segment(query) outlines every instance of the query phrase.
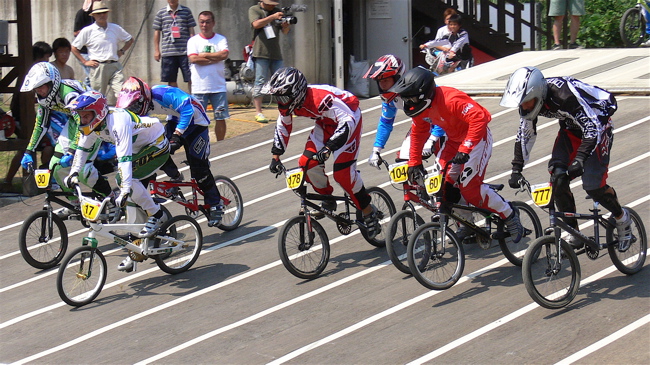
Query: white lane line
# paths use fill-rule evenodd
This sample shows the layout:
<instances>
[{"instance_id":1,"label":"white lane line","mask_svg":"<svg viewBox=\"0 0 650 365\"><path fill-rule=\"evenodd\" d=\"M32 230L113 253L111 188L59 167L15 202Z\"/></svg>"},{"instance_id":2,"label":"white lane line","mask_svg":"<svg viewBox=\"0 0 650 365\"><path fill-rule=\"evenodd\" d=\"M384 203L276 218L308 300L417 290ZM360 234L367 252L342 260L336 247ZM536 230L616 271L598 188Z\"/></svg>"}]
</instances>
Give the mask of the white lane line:
<instances>
[{"instance_id":1,"label":"white lane line","mask_svg":"<svg viewBox=\"0 0 650 365\"><path fill-rule=\"evenodd\" d=\"M650 323L650 314L645 316L626 326L606 337L581 350L570 356L556 363L555 365L569 365L598 350L612 343L646 324Z\"/></svg>"}]
</instances>

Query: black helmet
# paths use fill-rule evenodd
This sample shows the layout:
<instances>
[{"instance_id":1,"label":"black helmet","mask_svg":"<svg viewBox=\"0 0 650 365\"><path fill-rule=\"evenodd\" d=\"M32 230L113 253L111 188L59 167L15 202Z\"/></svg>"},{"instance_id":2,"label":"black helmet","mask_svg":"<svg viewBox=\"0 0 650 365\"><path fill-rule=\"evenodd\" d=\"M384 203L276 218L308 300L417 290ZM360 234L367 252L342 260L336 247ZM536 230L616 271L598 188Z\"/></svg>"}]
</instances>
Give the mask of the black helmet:
<instances>
[{"instance_id":1,"label":"black helmet","mask_svg":"<svg viewBox=\"0 0 650 365\"><path fill-rule=\"evenodd\" d=\"M404 111L407 116L412 117L417 116L430 106L435 96L436 85L434 79L434 75L429 71L422 67L416 67L406 72L389 91L395 93L399 94L404 102Z\"/></svg>"},{"instance_id":2,"label":"black helmet","mask_svg":"<svg viewBox=\"0 0 650 365\"><path fill-rule=\"evenodd\" d=\"M288 113L293 113L294 110L300 108L304 102L306 95L308 86L306 78L301 71L292 67L284 67L279 69L273 74L271 78L262 88L260 93L274 95L278 102L279 109L284 110Z\"/></svg>"}]
</instances>

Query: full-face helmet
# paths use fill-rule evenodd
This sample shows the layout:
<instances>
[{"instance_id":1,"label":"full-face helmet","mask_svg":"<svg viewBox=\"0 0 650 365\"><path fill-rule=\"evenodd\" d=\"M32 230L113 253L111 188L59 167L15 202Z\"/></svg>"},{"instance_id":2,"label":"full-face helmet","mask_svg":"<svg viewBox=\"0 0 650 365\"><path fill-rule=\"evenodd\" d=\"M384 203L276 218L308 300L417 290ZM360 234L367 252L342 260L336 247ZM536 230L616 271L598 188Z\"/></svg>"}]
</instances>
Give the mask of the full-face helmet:
<instances>
[{"instance_id":1,"label":"full-face helmet","mask_svg":"<svg viewBox=\"0 0 650 365\"><path fill-rule=\"evenodd\" d=\"M503 95L500 101L500 105L504 107L519 108L521 118L529 120L535 119L540 111L547 93L548 86L544 77L540 70L534 67L524 67L518 69L511 75L509 79ZM522 109L522 104L530 101L535 100L534 105L526 109Z\"/></svg>"},{"instance_id":2,"label":"full-face helmet","mask_svg":"<svg viewBox=\"0 0 650 365\"><path fill-rule=\"evenodd\" d=\"M87 91L79 96L66 106L66 107L75 113L82 111L91 111L94 113L94 117L88 122L84 124L84 120L80 121L79 129L84 135L88 135L99 126L106 117L109 111L107 103L106 97L97 91Z\"/></svg>"},{"instance_id":3,"label":"full-face helmet","mask_svg":"<svg viewBox=\"0 0 650 365\"><path fill-rule=\"evenodd\" d=\"M391 54L382 56L371 66L363 77L364 78L370 78L376 80L382 99L386 102L392 101L398 94L388 92L381 87L380 80L388 78L392 78L394 83L398 81L404 73L405 68L403 62L397 57Z\"/></svg>"},{"instance_id":4,"label":"full-face helmet","mask_svg":"<svg viewBox=\"0 0 650 365\"><path fill-rule=\"evenodd\" d=\"M388 92L399 94L404 102L404 111L407 116L412 117L417 116L430 106L435 96L436 86L433 73L424 68L419 66L406 72Z\"/></svg>"},{"instance_id":5,"label":"full-face helmet","mask_svg":"<svg viewBox=\"0 0 650 365\"><path fill-rule=\"evenodd\" d=\"M145 116L152 108L152 94L150 86L138 77L130 77L123 85L117 100L116 107L126 109L138 115Z\"/></svg>"},{"instance_id":6,"label":"full-face helmet","mask_svg":"<svg viewBox=\"0 0 650 365\"><path fill-rule=\"evenodd\" d=\"M37 100L40 105L44 107L49 108L55 105L56 101L55 99L61 83L61 77L57 68L48 62L39 62L32 66L24 80L20 90L22 92L30 92L37 88L46 84L49 84L48 91L46 95L42 97L37 94Z\"/></svg>"},{"instance_id":7,"label":"full-face helmet","mask_svg":"<svg viewBox=\"0 0 650 365\"><path fill-rule=\"evenodd\" d=\"M279 109L287 114L290 114L304 103L307 91L307 80L301 71L292 67L284 67L279 69L273 74L271 78L262 88L260 93L274 95L278 103Z\"/></svg>"}]
</instances>

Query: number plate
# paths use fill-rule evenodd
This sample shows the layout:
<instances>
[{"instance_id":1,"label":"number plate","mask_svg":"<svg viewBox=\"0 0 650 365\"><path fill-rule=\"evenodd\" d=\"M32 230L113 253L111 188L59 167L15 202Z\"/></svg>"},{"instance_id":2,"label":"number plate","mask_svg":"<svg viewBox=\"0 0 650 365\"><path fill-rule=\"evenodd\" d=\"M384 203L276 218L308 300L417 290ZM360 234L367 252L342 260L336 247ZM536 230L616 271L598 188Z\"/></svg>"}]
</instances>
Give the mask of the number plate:
<instances>
[{"instance_id":1,"label":"number plate","mask_svg":"<svg viewBox=\"0 0 650 365\"><path fill-rule=\"evenodd\" d=\"M46 188L49 184L51 174L49 169L36 169L38 170L34 170L34 174L37 187L40 188Z\"/></svg>"},{"instance_id":2,"label":"number plate","mask_svg":"<svg viewBox=\"0 0 650 365\"><path fill-rule=\"evenodd\" d=\"M304 177L304 172L302 168L293 168L295 169L287 170L285 174L286 179L287 187L288 188L293 190L298 188L302 185Z\"/></svg>"},{"instance_id":3,"label":"number plate","mask_svg":"<svg viewBox=\"0 0 650 365\"><path fill-rule=\"evenodd\" d=\"M436 173L434 170L434 173L427 175L425 182L426 190L429 195L435 194L436 193L440 190L442 181L442 174L439 172Z\"/></svg>"},{"instance_id":4,"label":"number plate","mask_svg":"<svg viewBox=\"0 0 650 365\"><path fill-rule=\"evenodd\" d=\"M549 204L552 193L552 187L550 183L547 183L531 185L531 193L533 201L536 205L540 207L544 207Z\"/></svg>"},{"instance_id":5,"label":"number plate","mask_svg":"<svg viewBox=\"0 0 650 365\"><path fill-rule=\"evenodd\" d=\"M393 183L402 183L407 181L407 176L408 162L402 162L398 163L389 165L389 174L390 178Z\"/></svg>"},{"instance_id":6,"label":"number plate","mask_svg":"<svg viewBox=\"0 0 650 365\"><path fill-rule=\"evenodd\" d=\"M101 204L93 200L83 200L81 206L81 210L82 216L86 219L90 221L95 221L100 212L100 208Z\"/></svg>"}]
</instances>

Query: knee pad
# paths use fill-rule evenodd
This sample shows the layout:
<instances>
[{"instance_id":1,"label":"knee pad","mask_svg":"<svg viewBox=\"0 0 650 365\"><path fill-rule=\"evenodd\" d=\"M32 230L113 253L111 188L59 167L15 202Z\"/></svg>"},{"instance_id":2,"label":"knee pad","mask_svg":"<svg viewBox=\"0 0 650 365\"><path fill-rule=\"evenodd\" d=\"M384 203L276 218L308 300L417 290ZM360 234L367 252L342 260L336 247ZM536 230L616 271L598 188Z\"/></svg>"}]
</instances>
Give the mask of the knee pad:
<instances>
[{"instance_id":1,"label":"knee pad","mask_svg":"<svg viewBox=\"0 0 650 365\"><path fill-rule=\"evenodd\" d=\"M354 198L358 201L360 210L361 209L363 209L368 206L371 202L371 198L364 187L362 187L360 191L354 194Z\"/></svg>"},{"instance_id":2,"label":"knee pad","mask_svg":"<svg viewBox=\"0 0 650 365\"><path fill-rule=\"evenodd\" d=\"M586 191L589 196L608 210L616 217L620 216L623 212L614 189L607 185L600 188Z\"/></svg>"}]
</instances>

